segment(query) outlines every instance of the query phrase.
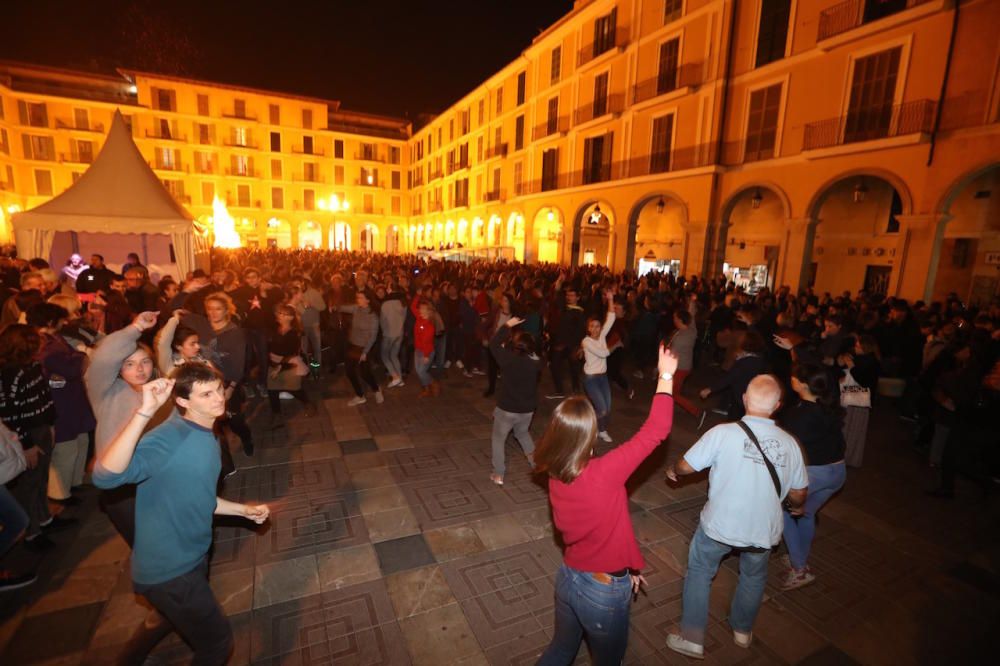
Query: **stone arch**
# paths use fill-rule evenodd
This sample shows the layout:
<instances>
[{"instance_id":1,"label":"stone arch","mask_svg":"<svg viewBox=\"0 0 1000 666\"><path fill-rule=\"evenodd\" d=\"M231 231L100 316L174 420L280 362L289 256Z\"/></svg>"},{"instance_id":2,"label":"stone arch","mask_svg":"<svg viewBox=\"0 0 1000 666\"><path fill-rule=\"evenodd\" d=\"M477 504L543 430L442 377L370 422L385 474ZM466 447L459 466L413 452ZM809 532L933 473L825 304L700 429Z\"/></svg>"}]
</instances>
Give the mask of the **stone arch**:
<instances>
[{"instance_id":1,"label":"stone arch","mask_svg":"<svg viewBox=\"0 0 1000 666\"><path fill-rule=\"evenodd\" d=\"M514 251L513 259L520 261L524 261L525 256L526 236L525 228L526 222L523 211L519 208L514 208L508 212L504 225L504 232L503 243L505 246L512 247Z\"/></svg>"},{"instance_id":2,"label":"stone arch","mask_svg":"<svg viewBox=\"0 0 1000 666\"><path fill-rule=\"evenodd\" d=\"M565 249L565 215L560 207L553 205L543 205L537 209L532 219L532 241L535 248L535 260L539 262L562 263Z\"/></svg>"},{"instance_id":3,"label":"stone arch","mask_svg":"<svg viewBox=\"0 0 1000 666\"><path fill-rule=\"evenodd\" d=\"M613 268L615 238L614 229L617 218L616 212L608 199L594 197L586 200L578 207L573 217L570 265L575 267L581 263L582 253L581 243L584 235L582 227L585 217L590 215L595 206L599 206L602 215L607 218L607 254L606 265Z\"/></svg>"},{"instance_id":4,"label":"stone arch","mask_svg":"<svg viewBox=\"0 0 1000 666\"><path fill-rule=\"evenodd\" d=\"M705 264L707 277L715 277L723 274L727 264L751 271L754 284L758 284L760 280L773 287L782 279L782 246L786 245L784 235L786 224L792 213L790 198L781 186L769 179L744 183L726 198L720 210L718 221L707 229L705 247L708 254ZM742 238L732 237L733 217L738 208L751 225ZM769 211L777 220L777 226L771 228L766 221L749 219L756 216L766 216ZM744 207L749 197L751 211L756 211L763 205L763 213L747 212ZM755 238L747 240L746 233Z\"/></svg>"},{"instance_id":5,"label":"stone arch","mask_svg":"<svg viewBox=\"0 0 1000 666\"><path fill-rule=\"evenodd\" d=\"M900 196L904 215L911 215L914 211L914 201L909 188L903 179L893 172L877 168L858 168L841 173L825 181L814 193L805 209L806 216L813 222L817 221L818 212L831 188L844 180L854 177L871 177L883 180L892 186Z\"/></svg>"},{"instance_id":6,"label":"stone arch","mask_svg":"<svg viewBox=\"0 0 1000 666\"><path fill-rule=\"evenodd\" d=\"M660 190L651 192L639 198L629 211L626 242L625 270L632 270L636 265L637 260L636 255L637 238L639 227L639 218L644 208L649 204L662 198L666 202L672 202L680 206L682 217L681 226L687 225L690 221L687 203L675 192L668 190Z\"/></svg>"}]
</instances>

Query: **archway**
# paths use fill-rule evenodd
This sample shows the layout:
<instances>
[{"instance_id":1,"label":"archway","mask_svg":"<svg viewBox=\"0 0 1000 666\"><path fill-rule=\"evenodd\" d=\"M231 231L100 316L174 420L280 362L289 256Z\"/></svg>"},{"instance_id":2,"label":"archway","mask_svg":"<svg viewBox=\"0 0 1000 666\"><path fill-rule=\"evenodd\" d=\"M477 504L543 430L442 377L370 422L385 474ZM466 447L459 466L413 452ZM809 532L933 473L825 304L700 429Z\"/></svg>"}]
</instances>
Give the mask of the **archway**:
<instances>
[{"instance_id":1,"label":"archway","mask_svg":"<svg viewBox=\"0 0 1000 666\"><path fill-rule=\"evenodd\" d=\"M786 230L786 221L791 214L787 198L782 190L770 184L761 184L747 187L735 193L723 207L721 221L712 245L715 254L713 263L709 264L716 272L709 277L724 276L726 280L734 283L753 293L764 287L774 288L784 276L779 276L780 267L779 260Z\"/></svg>"},{"instance_id":2,"label":"archway","mask_svg":"<svg viewBox=\"0 0 1000 666\"><path fill-rule=\"evenodd\" d=\"M629 213L626 258L626 270L637 270L640 276L652 270L680 275L684 267L687 214L687 207L677 196L667 193L651 194L638 201Z\"/></svg>"},{"instance_id":3,"label":"archway","mask_svg":"<svg viewBox=\"0 0 1000 666\"><path fill-rule=\"evenodd\" d=\"M934 248L929 268L924 297L929 300L943 300L953 292L968 304L981 307L1000 295L1000 162L992 165L972 171L956 181L948 191L938 208L941 218L935 231Z\"/></svg>"},{"instance_id":4,"label":"archway","mask_svg":"<svg viewBox=\"0 0 1000 666\"><path fill-rule=\"evenodd\" d=\"M614 212L609 203L603 200L593 200L583 204L576 213L573 226L573 239L570 260L572 266L598 264L613 268L614 249Z\"/></svg>"},{"instance_id":5,"label":"archway","mask_svg":"<svg viewBox=\"0 0 1000 666\"><path fill-rule=\"evenodd\" d=\"M266 228L266 237L265 246L278 248L287 249L292 247L291 236L291 225L288 220L277 218L270 218L267 223Z\"/></svg>"},{"instance_id":6,"label":"archway","mask_svg":"<svg viewBox=\"0 0 1000 666\"><path fill-rule=\"evenodd\" d=\"M818 193L811 208L804 257L804 267L801 287L812 287L816 292L836 294L864 290L872 294L887 296L898 264L896 253L900 223L898 217L904 214L909 197L907 193L879 175L860 173L839 178Z\"/></svg>"},{"instance_id":7,"label":"archway","mask_svg":"<svg viewBox=\"0 0 1000 666\"><path fill-rule=\"evenodd\" d=\"M467 247L470 245L469 222L464 218L460 218L457 224L456 233L456 240L457 244L463 247Z\"/></svg>"},{"instance_id":8,"label":"archway","mask_svg":"<svg viewBox=\"0 0 1000 666\"><path fill-rule=\"evenodd\" d=\"M457 228L455 222L449 219L445 222L444 229L444 235L443 240L445 248L454 247L454 245L457 241Z\"/></svg>"},{"instance_id":9,"label":"archway","mask_svg":"<svg viewBox=\"0 0 1000 666\"><path fill-rule=\"evenodd\" d=\"M537 261L541 263L562 263L564 234L563 233L563 215L558 208L550 206L541 208L536 214L533 221L533 232L535 244Z\"/></svg>"},{"instance_id":10,"label":"archway","mask_svg":"<svg viewBox=\"0 0 1000 666\"><path fill-rule=\"evenodd\" d=\"M330 238L330 248L337 250L346 250L348 251L352 249L352 233L349 223L342 221L335 221L331 227L329 232Z\"/></svg>"},{"instance_id":11,"label":"archway","mask_svg":"<svg viewBox=\"0 0 1000 666\"><path fill-rule=\"evenodd\" d=\"M518 212L512 212L508 218L507 224L506 245L514 249L514 259L520 262L524 260L525 239L524 222L524 218L522 214Z\"/></svg>"},{"instance_id":12,"label":"archway","mask_svg":"<svg viewBox=\"0 0 1000 666\"><path fill-rule=\"evenodd\" d=\"M298 236L299 247L305 249L321 249L323 246L322 231L319 224L312 220L308 220L299 223Z\"/></svg>"},{"instance_id":13,"label":"archway","mask_svg":"<svg viewBox=\"0 0 1000 666\"><path fill-rule=\"evenodd\" d=\"M388 230L386 236L386 252L389 254L399 254L401 249L400 246L400 231L398 225L392 225Z\"/></svg>"},{"instance_id":14,"label":"archway","mask_svg":"<svg viewBox=\"0 0 1000 666\"><path fill-rule=\"evenodd\" d=\"M497 247L502 245L502 220L499 215L494 214L490 217L487 228L486 245Z\"/></svg>"},{"instance_id":15,"label":"archway","mask_svg":"<svg viewBox=\"0 0 1000 666\"><path fill-rule=\"evenodd\" d=\"M366 223L361 230L359 239L360 243L360 249L365 252L375 252L377 247L378 227L371 223Z\"/></svg>"},{"instance_id":16,"label":"archway","mask_svg":"<svg viewBox=\"0 0 1000 666\"><path fill-rule=\"evenodd\" d=\"M482 247L486 241L485 224L481 217L475 217L472 222L472 247Z\"/></svg>"}]
</instances>

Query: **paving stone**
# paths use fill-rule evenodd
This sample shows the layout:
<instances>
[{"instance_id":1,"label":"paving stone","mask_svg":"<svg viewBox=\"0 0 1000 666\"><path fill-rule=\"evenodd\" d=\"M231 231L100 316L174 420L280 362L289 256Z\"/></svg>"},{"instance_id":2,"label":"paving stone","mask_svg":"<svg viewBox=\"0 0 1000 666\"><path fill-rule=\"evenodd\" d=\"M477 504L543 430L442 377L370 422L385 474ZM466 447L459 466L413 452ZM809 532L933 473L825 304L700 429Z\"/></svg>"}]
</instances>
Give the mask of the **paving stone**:
<instances>
[{"instance_id":1,"label":"paving stone","mask_svg":"<svg viewBox=\"0 0 1000 666\"><path fill-rule=\"evenodd\" d=\"M422 535L417 534L381 542L374 545L379 561L381 569L384 575L428 565L434 563L434 557Z\"/></svg>"},{"instance_id":2,"label":"paving stone","mask_svg":"<svg viewBox=\"0 0 1000 666\"><path fill-rule=\"evenodd\" d=\"M450 590L442 572L438 566L430 566L392 574L386 577L386 585L398 618L403 618L454 603L455 599Z\"/></svg>"},{"instance_id":3,"label":"paving stone","mask_svg":"<svg viewBox=\"0 0 1000 666\"><path fill-rule=\"evenodd\" d=\"M53 659L85 651L98 622L105 603L98 602L84 605L80 605L26 618L21 622L15 635L0 658L0 663L11 664L22 664Z\"/></svg>"},{"instance_id":4,"label":"paving stone","mask_svg":"<svg viewBox=\"0 0 1000 666\"><path fill-rule=\"evenodd\" d=\"M381 572L375 550L371 544L366 543L362 545L318 554L316 558L321 588L324 591L331 589L339 589L359 583L370 581L381 577Z\"/></svg>"},{"instance_id":5,"label":"paving stone","mask_svg":"<svg viewBox=\"0 0 1000 666\"><path fill-rule=\"evenodd\" d=\"M345 456L360 453L374 452L378 450L374 439L370 438L361 438L363 439L341 440L339 442L340 448Z\"/></svg>"},{"instance_id":6,"label":"paving stone","mask_svg":"<svg viewBox=\"0 0 1000 666\"><path fill-rule=\"evenodd\" d=\"M456 603L399 620L412 662L416 666L439 666L443 664L461 663L461 660L477 657L482 653L474 634L460 606Z\"/></svg>"},{"instance_id":7,"label":"paving stone","mask_svg":"<svg viewBox=\"0 0 1000 666\"><path fill-rule=\"evenodd\" d=\"M261 564L256 567L253 600L253 605L256 609L298 598L311 596L320 592L320 585L316 559L313 555L269 564Z\"/></svg>"}]
</instances>

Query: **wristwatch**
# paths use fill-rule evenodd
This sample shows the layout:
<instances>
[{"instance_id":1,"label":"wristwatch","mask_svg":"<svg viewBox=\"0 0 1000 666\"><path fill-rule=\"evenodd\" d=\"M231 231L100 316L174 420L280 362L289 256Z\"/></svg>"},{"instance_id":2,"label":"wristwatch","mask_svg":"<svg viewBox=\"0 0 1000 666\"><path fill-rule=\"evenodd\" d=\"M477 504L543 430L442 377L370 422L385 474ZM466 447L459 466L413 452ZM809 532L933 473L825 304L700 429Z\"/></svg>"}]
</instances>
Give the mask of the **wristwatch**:
<instances>
[{"instance_id":1,"label":"wristwatch","mask_svg":"<svg viewBox=\"0 0 1000 666\"><path fill-rule=\"evenodd\" d=\"M665 373L660 374L659 378L665 381L672 381L673 377L673 374L668 372L663 372Z\"/></svg>"}]
</instances>

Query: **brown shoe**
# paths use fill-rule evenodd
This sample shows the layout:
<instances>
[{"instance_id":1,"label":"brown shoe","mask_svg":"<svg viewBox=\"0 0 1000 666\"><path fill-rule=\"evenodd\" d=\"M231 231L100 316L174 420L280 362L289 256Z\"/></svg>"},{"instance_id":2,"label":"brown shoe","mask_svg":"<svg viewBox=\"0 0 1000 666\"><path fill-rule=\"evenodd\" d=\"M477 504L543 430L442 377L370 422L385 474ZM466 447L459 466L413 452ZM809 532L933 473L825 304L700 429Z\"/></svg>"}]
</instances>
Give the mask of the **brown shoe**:
<instances>
[{"instance_id":1,"label":"brown shoe","mask_svg":"<svg viewBox=\"0 0 1000 666\"><path fill-rule=\"evenodd\" d=\"M430 391L432 396L436 397L440 395L441 391L441 384L437 381L433 381L430 387Z\"/></svg>"},{"instance_id":2,"label":"brown shoe","mask_svg":"<svg viewBox=\"0 0 1000 666\"><path fill-rule=\"evenodd\" d=\"M420 393L417 398L422 398L429 397L432 395L431 391L430 386L423 386Z\"/></svg>"}]
</instances>

